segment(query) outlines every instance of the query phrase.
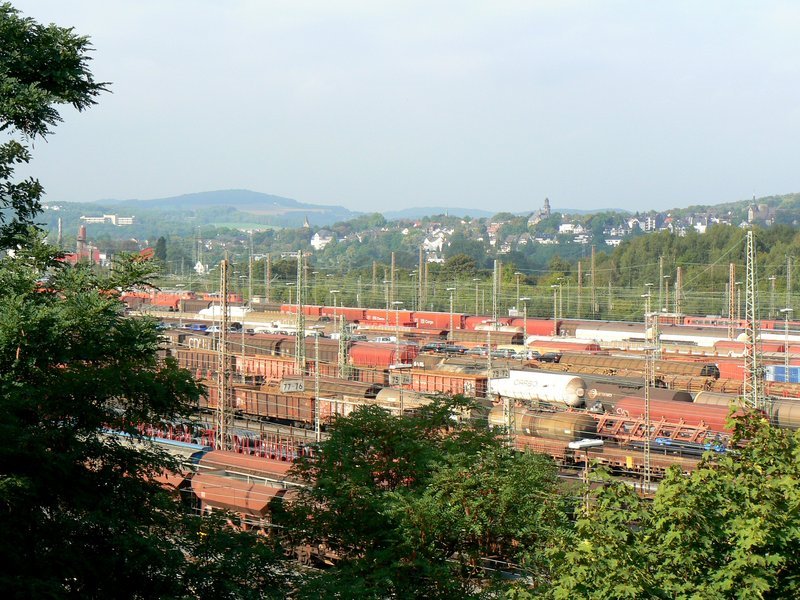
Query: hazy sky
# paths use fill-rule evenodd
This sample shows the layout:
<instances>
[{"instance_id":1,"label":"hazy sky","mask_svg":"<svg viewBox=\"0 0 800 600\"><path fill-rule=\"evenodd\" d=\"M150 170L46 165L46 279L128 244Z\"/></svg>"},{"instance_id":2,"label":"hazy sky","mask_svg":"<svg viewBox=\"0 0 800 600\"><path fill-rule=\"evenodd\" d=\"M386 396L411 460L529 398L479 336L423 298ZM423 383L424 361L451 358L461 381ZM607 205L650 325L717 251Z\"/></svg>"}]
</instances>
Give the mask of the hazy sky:
<instances>
[{"instance_id":1,"label":"hazy sky","mask_svg":"<svg viewBox=\"0 0 800 600\"><path fill-rule=\"evenodd\" d=\"M98 106L80 115L65 110L65 121L47 143L36 144L32 171L48 190L47 200L79 201L106 198L153 198L214 189L245 188L321 204L341 204L358 211L437 205L520 211L538 208L546 195L556 208L662 208L800 191L800 2L487 1L355 2L284 0L11 0L26 16L67 26L91 37L96 48L93 69L98 79L113 82Z\"/></svg>"}]
</instances>

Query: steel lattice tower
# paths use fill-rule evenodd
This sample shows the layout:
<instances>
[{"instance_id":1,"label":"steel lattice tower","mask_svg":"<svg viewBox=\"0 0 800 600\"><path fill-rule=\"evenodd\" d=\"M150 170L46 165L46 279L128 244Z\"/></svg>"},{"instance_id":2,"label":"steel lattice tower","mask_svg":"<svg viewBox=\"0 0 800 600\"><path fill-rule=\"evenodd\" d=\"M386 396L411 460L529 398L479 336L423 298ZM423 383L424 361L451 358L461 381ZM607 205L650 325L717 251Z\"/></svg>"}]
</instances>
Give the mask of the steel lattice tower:
<instances>
[{"instance_id":1,"label":"steel lattice tower","mask_svg":"<svg viewBox=\"0 0 800 600\"><path fill-rule=\"evenodd\" d=\"M218 368L217 372L218 384L218 399L215 414L215 449L231 450L230 431L233 426L234 416L230 401L230 395L228 387L228 331L229 327L228 302L228 262L226 258L220 264L220 281L221 313L218 352Z\"/></svg>"},{"instance_id":2,"label":"steel lattice tower","mask_svg":"<svg viewBox=\"0 0 800 600\"><path fill-rule=\"evenodd\" d=\"M302 267L303 255L302 250L298 250L297 255L297 278L296 285L297 289L296 322L295 362L298 376L305 373L306 367L305 344L305 316L303 310L303 265Z\"/></svg>"},{"instance_id":3,"label":"steel lattice tower","mask_svg":"<svg viewBox=\"0 0 800 600\"><path fill-rule=\"evenodd\" d=\"M497 321L498 315L498 301L497 297L498 293L498 285L500 276L498 272L498 261L494 259L493 278L492 301L492 310L493 328L498 329ZM488 348L489 352L491 352L491 347Z\"/></svg>"},{"instance_id":4,"label":"steel lattice tower","mask_svg":"<svg viewBox=\"0 0 800 600\"><path fill-rule=\"evenodd\" d=\"M339 327L338 360L339 377L342 379L349 379L351 374L350 367L348 360L348 343L349 336L344 316L342 315L339 322L334 325Z\"/></svg>"},{"instance_id":5,"label":"steel lattice tower","mask_svg":"<svg viewBox=\"0 0 800 600\"><path fill-rule=\"evenodd\" d=\"M735 302L734 291L736 274L735 273L736 268L734 263L729 263L729 270L728 295L728 339L735 339L735 329L736 327L734 323L735 315Z\"/></svg>"},{"instance_id":6,"label":"steel lattice tower","mask_svg":"<svg viewBox=\"0 0 800 600\"><path fill-rule=\"evenodd\" d=\"M761 378L759 321L758 320L756 260L755 251L754 234L751 230L747 232L746 243L746 308L745 312L746 330L745 351L744 402L756 409L764 409L765 401Z\"/></svg>"}]
</instances>

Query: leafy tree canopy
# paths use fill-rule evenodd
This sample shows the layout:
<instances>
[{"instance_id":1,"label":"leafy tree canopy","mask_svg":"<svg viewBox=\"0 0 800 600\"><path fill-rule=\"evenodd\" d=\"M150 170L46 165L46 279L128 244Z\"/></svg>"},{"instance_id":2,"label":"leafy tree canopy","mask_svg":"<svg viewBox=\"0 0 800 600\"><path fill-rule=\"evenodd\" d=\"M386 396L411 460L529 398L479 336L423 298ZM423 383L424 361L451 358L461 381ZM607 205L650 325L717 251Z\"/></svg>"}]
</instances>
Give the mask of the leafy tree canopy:
<instances>
[{"instance_id":1,"label":"leafy tree canopy","mask_svg":"<svg viewBox=\"0 0 800 600\"><path fill-rule=\"evenodd\" d=\"M290 514L290 526L299 541L310 543L322 542L340 557L335 567L305 582L302 597L417 598L479 597L496 570L487 571L480 559L492 554L504 568L535 572L537 578L548 579L547 549L556 547L557 530L564 525L564 505L556 492L556 469L548 457L514 454L504 448L492 432L452 421L451 414L465 408L468 404L458 398L423 408L417 417L394 417L378 407L367 407L334 422L329 440L323 442L318 453L301 461L296 473L309 484Z\"/></svg>"},{"instance_id":2,"label":"leafy tree canopy","mask_svg":"<svg viewBox=\"0 0 800 600\"><path fill-rule=\"evenodd\" d=\"M22 17L8 2L0 5L0 130L19 135L24 139L45 138L61 119L56 107L60 105L70 105L80 111L94 104L97 96L106 89L105 84L96 82L88 68L91 45L86 37L76 35L71 29L52 25L44 26L31 19ZM0 248L12 247L40 210L39 200L44 190L36 179L31 178L15 183L13 177L16 165L28 163L31 157L27 147L17 140L11 139L0 146Z\"/></svg>"},{"instance_id":3,"label":"leafy tree canopy","mask_svg":"<svg viewBox=\"0 0 800 600\"><path fill-rule=\"evenodd\" d=\"M596 493L593 508L577 523L575 534L562 549L563 570L553 590L554 598L795 598L800 596L800 558L797 553L800 536L800 433L777 429L755 415L739 421L736 426L736 440L749 440L743 447L712 462L705 461L688 478L673 467L659 487L652 504L643 503L627 486L615 485L603 487Z\"/></svg>"}]
</instances>

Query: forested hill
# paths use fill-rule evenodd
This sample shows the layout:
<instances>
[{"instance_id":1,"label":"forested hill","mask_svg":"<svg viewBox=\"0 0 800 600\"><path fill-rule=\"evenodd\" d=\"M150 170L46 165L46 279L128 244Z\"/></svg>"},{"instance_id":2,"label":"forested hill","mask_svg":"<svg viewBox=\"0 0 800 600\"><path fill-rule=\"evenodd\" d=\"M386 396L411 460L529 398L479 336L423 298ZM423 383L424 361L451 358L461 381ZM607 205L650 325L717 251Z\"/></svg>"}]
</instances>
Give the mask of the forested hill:
<instances>
[{"instance_id":1,"label":"forested hill","mask_svg":"<svg viewBox=\"0 0 800 600\"><path fill-rule=\"evenodd\" d=\"M730 212L745 217L748 207L753 204L760 205L764 204L776 210L792 220L797 220L800 215L800 192L777 195L773 195L757 198L727 202L711 205L692 205L685 208L678 208L668 212L678 215L708 212L712 211L720 214Z\"/></svg>"},{"instance_id":2,"label":"forested hill","mask_svg":"<svg viewBox=\"0 0 800 600\"><path fill-rule=\"evenodd\" d=\"M693 231L682 237L666 231L632 238L626 241L609 254L605 254L598 262L600 269L611 277L612 284L624 286L642 286L646 283L658 284L659 274L659 257L663 257L665 274L670 274L674 281L676 267L682 267L684 287L692 289L709 289L722 287L729 279L729 263L736 264L740 279L744 277L746 231L740 228L723 225L717 225L709 228L705 234L699 234ZM777 276L776 289L784 289L786 262L786 256L800 256L800 232L797 228L786 225L775 225L767 228L756 228L756 249L759 280L763 283L771 276Z\"/></svg>"}]
</instances>

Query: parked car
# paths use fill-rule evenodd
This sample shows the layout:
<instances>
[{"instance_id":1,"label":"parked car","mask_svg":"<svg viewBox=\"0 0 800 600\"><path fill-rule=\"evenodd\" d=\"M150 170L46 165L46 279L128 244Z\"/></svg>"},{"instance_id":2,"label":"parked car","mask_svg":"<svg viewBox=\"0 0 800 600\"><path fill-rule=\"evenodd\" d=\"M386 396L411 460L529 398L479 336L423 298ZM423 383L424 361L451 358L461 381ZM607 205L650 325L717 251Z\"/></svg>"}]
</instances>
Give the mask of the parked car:
<instances>
[{"instance_id":1,"label":"parked car","mask_svg":"<svg viewBox=\"0 0 800 600\"><path fill-rule=\"evenodd\" d=\"M444 350L447 346L447 344L443 342L431 342L424 345L420 347L420 352L444 352Z\"/></svg>"},{"instance_id":2,"label":"parked car","mask_svg":"<svg viewBox=\"0 0 800 600\"><path fill-rule=\"evenodd\" d=\"M494 358L515 358L516 352L510 349L499 349L491 351L491 356Z\"/></svg>"},{"instance_id":3,"label":"parked car","mask_svg":"<svg viewBox=\"0 0 800 600\"><path fill-rule=\"evenodd\" d=\"M488 356L488 351L486 347L479 346L468 349L465 353L466 355L477 356Z\"/></svg>"},{"instance_id":4,"label":"parked car","mask_svg":"<svg viewBox=\"0 0 800 600\"><path fill-rule=\"evenodd\" d=\"M466 347L455 345L446 345L442 351L446 354L463 354L467 351Z\"/></svg>"}]
</instances>

